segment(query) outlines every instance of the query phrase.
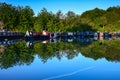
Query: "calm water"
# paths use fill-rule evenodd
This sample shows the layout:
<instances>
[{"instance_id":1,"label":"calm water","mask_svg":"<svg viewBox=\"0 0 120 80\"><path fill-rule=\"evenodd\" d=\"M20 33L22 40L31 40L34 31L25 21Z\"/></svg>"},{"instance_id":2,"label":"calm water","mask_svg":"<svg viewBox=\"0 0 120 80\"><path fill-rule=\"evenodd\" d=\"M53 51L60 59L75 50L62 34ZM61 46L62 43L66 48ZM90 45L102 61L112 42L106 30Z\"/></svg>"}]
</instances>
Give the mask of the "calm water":
<instances>
[{"instance_id":1,"label":"calm water","mask_svg":"<svg viewBox=\"0 0 120 80\"><path fill-rule=\"evenodd\" d=\"M120 69L120 40L116 39L108 40L97 40L88 39L90 40L83 39L85 40L71 40L65 41L67 40L58 41L56 42L55 40L51 42L52 41L33 41L35 42L29 41L25 42L24 40L17 40L6 42L1 42L0 52L1 50L0 58L0 80L120 80L120 75L119 77ZM49 42L45 45L44 42Z\"/></svg>"}]
</instances>

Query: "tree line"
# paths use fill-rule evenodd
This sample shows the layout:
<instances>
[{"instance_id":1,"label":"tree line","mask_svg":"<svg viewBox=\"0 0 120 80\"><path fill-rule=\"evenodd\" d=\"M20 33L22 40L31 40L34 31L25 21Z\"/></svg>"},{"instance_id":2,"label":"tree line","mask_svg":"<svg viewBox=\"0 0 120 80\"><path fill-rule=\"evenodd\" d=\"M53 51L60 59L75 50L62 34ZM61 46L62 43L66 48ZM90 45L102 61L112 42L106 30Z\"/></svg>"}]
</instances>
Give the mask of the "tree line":
<instances>
[{"instance_id":1,"label":"tree line","mask_svg":"<svg viewBox=\"0 0 120 80\"><path fill-rule=\"evenodd\" d=\"M26 7L20 6L14 6L10 4L4 3L0 3L0 25L1 29L7 29L13 31L23 31L23 32L27 30L37 31L41 31L45 29L46 30L52 32L58 32L75 31L120 31L120 6L116 6L110 7L109 8L105 10L97 8L94 8L96 9L86 11L81 14L76 14L72 11L69 11L65 14L63 14L61 10L57 10L59 11L57 13L49 12L48 12L46 8L41 9L37 16L34 15L34 11L29 7L31 6L24 6Z\"/></svg>"}]
</instances>

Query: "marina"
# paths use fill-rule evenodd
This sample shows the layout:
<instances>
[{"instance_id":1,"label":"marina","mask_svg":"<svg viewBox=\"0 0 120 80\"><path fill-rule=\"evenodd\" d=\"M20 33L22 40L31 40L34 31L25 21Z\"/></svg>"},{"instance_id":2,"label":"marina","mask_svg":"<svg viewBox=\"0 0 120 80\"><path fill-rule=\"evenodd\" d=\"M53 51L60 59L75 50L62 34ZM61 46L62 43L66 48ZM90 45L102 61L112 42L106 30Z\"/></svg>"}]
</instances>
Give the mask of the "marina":
<instances>
[{"instance_id":1,"label":"marina","mask_svg":"<svg viewBox=\"0 0 120 80\"><path fill-rule=\"evenodd\" d=\"M55 32L46 32L48 31L38 32L26 31L26 33L22 32L18 32L4 31L0 31L0 39L3 39L1 38L5 39L10 37L13 38L20 38L25 37L23 38L29 39L34 38L32 39L37 39L37 38L41 40L41 39L45 40L43 39L50 39L63 38L67 38L71 39L74 38L72 39L79 38L90 38L103 39L101 38L106 39L107 39L108 36L109 38L112 37L117 37L115 38L119 37L118 38L120 37L120 32L91 32L93 31L89 32L88 31L82 32L59 32L61 33Z\"/></svg>"},{"instance_id":2,"label":"marina","mask_svg":"<svg viewBox=\"0 0 120 80\"><path fill-rule=\"evenodd\" d=\"M0 80L120 80L120 0L0 0Z\"/></svg>"},{"instance_id":3,"label":"marina","mask_svg":"<svg viewBox=\"0 0 120 80\"><path fill-rule=\"evenodd\" d=\"M93 31L89 32L88 31L82 32L65 32L57 33L59 32L52 33L54 32L49 32L45 31L39 32L26 31L26 33L22 32L17 32L5 31L1 31L0 34L0 45L6 46L12 44L16 43L17 42L22 42L20 41L26 42L26 46L29 46L27 47L34 45L36 43L42 43L46 44L49 43L55 43L59 41L64 42L73 42L86 43L90 43L97 40L104 40L119 39L120 37L120 33L118 32L114 33L116 32L111 33L113 32L91 32Z\"/></svg>"}]
</instances>

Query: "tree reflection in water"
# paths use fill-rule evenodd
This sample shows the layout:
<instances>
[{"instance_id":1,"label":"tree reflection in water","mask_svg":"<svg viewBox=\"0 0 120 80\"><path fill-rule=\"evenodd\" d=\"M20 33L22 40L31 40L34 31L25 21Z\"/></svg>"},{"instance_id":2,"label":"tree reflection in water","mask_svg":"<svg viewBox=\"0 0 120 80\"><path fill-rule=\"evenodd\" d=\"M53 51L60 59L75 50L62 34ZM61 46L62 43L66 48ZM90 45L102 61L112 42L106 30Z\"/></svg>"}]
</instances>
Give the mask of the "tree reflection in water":
<instances>
[{"instance_id":1,"label":"tree reflection in water","mask_svg":"<svg viewBox=\"0 0 120 80\"><path fill-rule=\"evenodd\" d=\"M101 40L86 42L81 42L74 40L72 41L74 42L65 42L59 41L55 43L49 43L45 44L41 43L38 42L29 47L27 47L25 42L19 42L9 45L5 46L7 47L1 46L0 49L1 53L0 54L0 67L1 69L5 69L18 65L30 65L33 61L35 57L35 55L39 55L38 56L44 64L49 59L51 59L55 57L60 60L61 60L64 55L67 59L73 59L73 58L78 56L81 53L83 56L91 58L95 60L102 58L104 58L108 61L115 62L120 62L120 40L116 39L112 39L114 40Z\"/></svg>"}]
</instances>

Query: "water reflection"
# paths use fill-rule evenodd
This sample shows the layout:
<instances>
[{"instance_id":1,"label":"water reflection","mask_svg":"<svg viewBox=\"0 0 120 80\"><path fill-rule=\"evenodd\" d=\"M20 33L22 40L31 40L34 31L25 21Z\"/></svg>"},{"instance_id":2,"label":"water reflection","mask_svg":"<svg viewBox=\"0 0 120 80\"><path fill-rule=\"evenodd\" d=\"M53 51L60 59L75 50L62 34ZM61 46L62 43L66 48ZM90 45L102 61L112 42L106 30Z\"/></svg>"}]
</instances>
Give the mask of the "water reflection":
<instances>
[{"instance_id":1,"label":"water reflection","mask_svg":"<svg viewBox=\"0 0 120 80\"><path fill-rule=\"evenodd\" d=\"M53 39L45 40L33 39L27 40L27 41L22 39L6 40L6 39L0 42L0 62L0 68L2 69L6 69L12 67L16 65L29 65L34 61L35 55L39 55L38 56L43 63L47 62L48 60L56 57L59 61L60 59L61 61L62 57L66 57L68 59L72 59L77 56L81 53L83 56L91 58L95 60L99 59L104 58L108 61L116 62L120 62L120 43L119 39L103 38L107 40L97 40L95 37L91 38L77 38L71 37L73 38L67 38ZM48 44L43 44L46 43Z\"/></svg>"},{"instance_id":2,"label":"water reflection","mask_svg":"<svg viewBox=\"0 0 120 80\"><path fill-rule=\"evenodd\" d=\"M3 46L7 46L18 42L22 42L24 40L20 39L14 39L10 40L4 39L6 40L0 41L0 45Z\"/></svg>"}]
</instances>

